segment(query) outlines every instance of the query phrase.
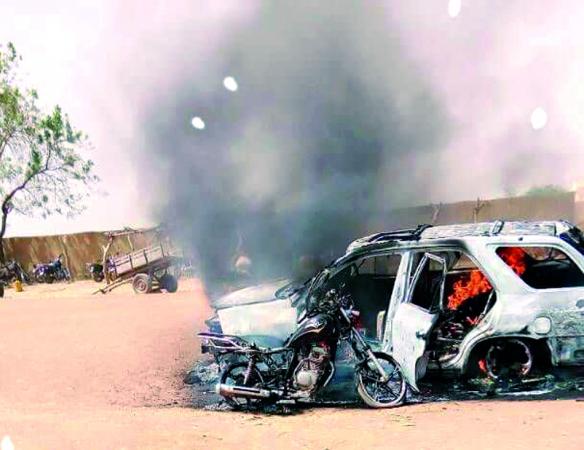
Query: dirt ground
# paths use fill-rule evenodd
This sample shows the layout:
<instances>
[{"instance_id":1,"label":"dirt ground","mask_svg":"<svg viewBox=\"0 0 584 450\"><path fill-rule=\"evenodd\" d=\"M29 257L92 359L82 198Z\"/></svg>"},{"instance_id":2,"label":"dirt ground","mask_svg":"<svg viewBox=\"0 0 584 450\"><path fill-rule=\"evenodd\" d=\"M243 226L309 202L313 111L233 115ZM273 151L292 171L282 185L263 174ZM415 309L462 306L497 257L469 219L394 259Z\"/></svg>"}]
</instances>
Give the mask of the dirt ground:
<instances>
[{"instance_id":1,"label":"dirt ground","mask_svg":"<svg viewBox=\"0 0 584 450\"><path fill-rule=\"evenodd\" d=\"M11 441L15 449L141 449L302 448L318 449L361 448L474 448L526 449L543 448L584 449L584 403L573 400L541 401L475 401L419 404L383 411L360 409L316 408L285 416L236 413L192 408L190 388L182 383L183 376L198 353L198 343L194 335L210 312L199 284L190 280L182 284L178 293L136 296L127 288L106 295L90 295L97 285L91 282L28 287L22 294L9 290L0 304L0 440L7 435L1 450L9 450Z\"/></svg>"}]
</instances>

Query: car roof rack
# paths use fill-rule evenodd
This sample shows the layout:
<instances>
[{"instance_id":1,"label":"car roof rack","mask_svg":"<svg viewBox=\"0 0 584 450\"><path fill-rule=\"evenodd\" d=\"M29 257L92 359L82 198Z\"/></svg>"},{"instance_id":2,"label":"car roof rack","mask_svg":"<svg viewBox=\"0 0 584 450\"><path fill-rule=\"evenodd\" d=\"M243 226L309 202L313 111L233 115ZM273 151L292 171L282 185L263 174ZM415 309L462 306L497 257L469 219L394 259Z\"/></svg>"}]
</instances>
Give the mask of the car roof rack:
<instances>
[{"instance_id":1,"label":"car roof rack","mask_svg":"<svg viewBox=\"0 0 584 450\"><path fill-rule=\"evenodd\" d=\"M421 234L428 228L433 226L429 224L423 224L416 227L417 228L399 230L388 232L383 232L372 235L367 241L369 243L373 243L391 241L405 241L418 240L421 238Z\"/></svg>"},{"instance_id":2,"label":"car roof rack","mask_svg":"<svg viewBox=\"0 0 584 450\"><path fill-rule=\"evenodd\" d=\"M489 233L489 235L494 236L499 235L502 230L504 225L505 225L505 221L501 219L499 219L494 222Z\"/></svg>"}]
</instances>

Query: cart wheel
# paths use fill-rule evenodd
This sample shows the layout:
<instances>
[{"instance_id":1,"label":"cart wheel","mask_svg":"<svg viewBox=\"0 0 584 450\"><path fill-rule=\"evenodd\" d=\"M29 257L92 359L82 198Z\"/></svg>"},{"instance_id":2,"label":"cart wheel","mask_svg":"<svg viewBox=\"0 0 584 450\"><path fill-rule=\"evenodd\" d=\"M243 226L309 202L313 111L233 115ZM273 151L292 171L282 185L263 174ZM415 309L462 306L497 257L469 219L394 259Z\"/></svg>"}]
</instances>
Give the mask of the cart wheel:
<instances>
[{"instance_id":1,"label":"cart wheel","mask_svg":"<svg viewBox=\"0 0 584 450\"><path fill-rule=\"evenodd\" d=\"M138 274L133 277L132 286L136 294L145 294L151 292L152 288L152 278L146 274Z\"/></svg>"},{"instance_id":2,"label":"cart wheel","mask_svg":"<svg viewBox=\"0 0 584 450\"><path fill-rule=\"evenodd\" d=\"M166 291L169 293L173 293L177 291L178 287L178 283L176 278L172 275L167 273L162 276L159 281L161 289Z\"/></svg>"}]
</instances>

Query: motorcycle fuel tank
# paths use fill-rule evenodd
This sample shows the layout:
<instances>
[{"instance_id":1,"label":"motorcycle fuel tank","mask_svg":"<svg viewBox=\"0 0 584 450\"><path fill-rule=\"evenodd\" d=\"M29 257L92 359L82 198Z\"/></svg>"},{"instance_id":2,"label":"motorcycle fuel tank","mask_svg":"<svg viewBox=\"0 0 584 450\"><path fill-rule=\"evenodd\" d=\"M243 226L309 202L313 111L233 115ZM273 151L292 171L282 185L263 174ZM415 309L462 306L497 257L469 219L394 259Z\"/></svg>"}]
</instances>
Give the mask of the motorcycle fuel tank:
<instances>
[{"instance_id":1,"label":"motorcycle fuel tank","mask_svg":"<svg viewBox=\"0 0 584 450\"><path fill-rule=\"evenodd\" d=\"M326 314L319 314L308 318L307 318L300 323L298 327L289 338L287 343L290 347L307 335L321 335L328 338L336 334L333 318Z\"/></svg>"}]
</instances>

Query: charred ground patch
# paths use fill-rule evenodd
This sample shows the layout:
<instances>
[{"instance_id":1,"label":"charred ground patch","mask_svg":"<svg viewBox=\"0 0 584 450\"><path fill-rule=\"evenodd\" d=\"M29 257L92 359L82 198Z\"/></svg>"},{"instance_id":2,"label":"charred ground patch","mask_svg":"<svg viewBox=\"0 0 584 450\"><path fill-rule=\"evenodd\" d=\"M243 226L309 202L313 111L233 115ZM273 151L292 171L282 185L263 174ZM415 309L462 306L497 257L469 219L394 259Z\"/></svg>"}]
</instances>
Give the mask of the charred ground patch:
<instances>
[{"instance_id":1,"label":"charred ground patch","mask_svg":"<svg viewBox=\"0 0 584 450\"><path fill-rule=\"evenodd\" d=\"M507 379L495 380L485 377L478 377L466 380L446 378L436 376L428 377L420 383L420 394L409 392L406 404L413 404L443 402L453 402L480 400L486 401L499 400L513 401L520 400L549 400L584 399L584 372L580 369L555 369L549 373L520 380ZM218 367L211 359L201 359L195 363L183 381L191 387L194 407L222 411L231 410L215 392L215 385L219 376ZM318 402L277 405L264 408L260 412L285 414L302 411L307 408L339 407L348 408L364 408L357 395L352 378L347 374L339 381L330 386Z\"/></svg>"}]
</instances>

